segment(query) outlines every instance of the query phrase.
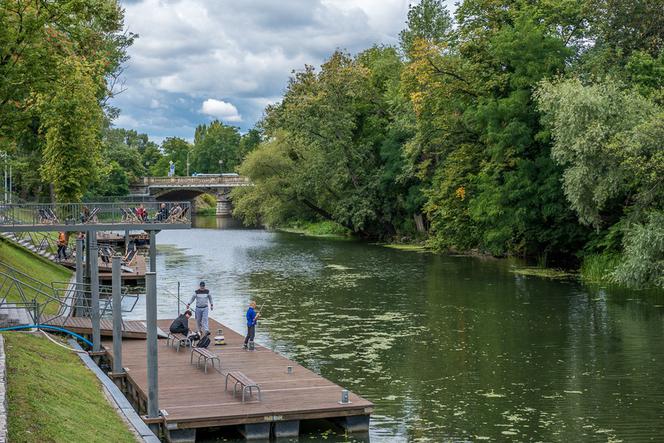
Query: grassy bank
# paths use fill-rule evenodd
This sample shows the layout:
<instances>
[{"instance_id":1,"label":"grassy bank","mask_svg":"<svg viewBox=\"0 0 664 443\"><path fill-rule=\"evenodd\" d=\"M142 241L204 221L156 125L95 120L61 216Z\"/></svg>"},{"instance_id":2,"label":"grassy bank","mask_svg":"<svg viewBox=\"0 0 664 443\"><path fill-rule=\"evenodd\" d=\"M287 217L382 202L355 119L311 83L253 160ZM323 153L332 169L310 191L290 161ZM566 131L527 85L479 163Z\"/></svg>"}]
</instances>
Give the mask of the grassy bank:
<instances>
[{"instance_id":1,"label":"grassy bank","mask_svg":"<svg viewBox=\"0 0 664 443\"><path fill-rule=\"evenodd\" d=\"M352 236L350 230L332 221L307 222L301 221L285 226L277 228L281 231L301 234L310 236L321 237L331 237L344 238Z\"/></svg>"},{"instance_id":2,"label":"grassy bank","mask_svg":"<svg viewBox=\"0 0 664 443\"><path fill-rule=\"evenodd\" d=\"M12 267L49 285L53 282L65 282L69 281L74 272L54 263L23 248L3 239L0 239L0 259L5 263ZM30 288L25 288L26 296L30 299L34 298L39 302L45 302L46 298ZM11 290L7 300L11 302L16 302L21 300L15 289ZM51 313L58 308L53 302L46 306L46 312Z\"/></svg>"},{"instance_id":3,"label":"grassy bank","mask_svg":"<svg viewBox=\"0 0 664 443\"><path fill-rule=\"evenodd\" d=\"M595 254L584 257L582 265L580 269L580 275L582 280L589 283L606 284L615 284L612 279L611 275L617 267L620 261L620 254Z\"/></svg>"},{"instance_id":4,"label":"grassy bank","mask_svg":"<svg viewBox=\"0 0 664 443\"><path fill-rule=\"evenodd\" d=\"M41 336L22 333L4 333L7 370L8 414L8 441L30 443L49 442L136 442L134 436L104 397L100 384L94 375L85 367L74 353L58 346Z\"/></svg>"},{"instance_id":5,"label":"grassy bank","mask_svg":"<svg viewBox=\"0 0 664 443\"><path fill-rule=\"evenodd\" d=\"M214 196L207 194L202 194L195 198L194 201L195 214L200 215L216 215L216 200Z\"/></svg>"}]
</instances>

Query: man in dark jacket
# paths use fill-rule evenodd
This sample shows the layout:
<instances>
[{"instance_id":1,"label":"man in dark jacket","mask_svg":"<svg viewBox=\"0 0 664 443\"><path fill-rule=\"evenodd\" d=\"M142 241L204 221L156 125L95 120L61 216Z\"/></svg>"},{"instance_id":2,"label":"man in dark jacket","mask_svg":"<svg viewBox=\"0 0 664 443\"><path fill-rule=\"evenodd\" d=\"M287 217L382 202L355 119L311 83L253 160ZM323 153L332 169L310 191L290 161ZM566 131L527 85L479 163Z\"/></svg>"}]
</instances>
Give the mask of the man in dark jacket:
<instances>
[{"instance_id":1,"label":"man in dark jacket","mask_svg":"<svg viewBox=\"0 0 664 443\"><path fill-rule=\"evenodd\" d=\"M189 328L188 327L188 321L192 314L190 310L186 310L185 312L176 318L173 322L170 327L170 332L174 334L176 333L180 333L188 337Z\"/></svg>"}]
</instances>

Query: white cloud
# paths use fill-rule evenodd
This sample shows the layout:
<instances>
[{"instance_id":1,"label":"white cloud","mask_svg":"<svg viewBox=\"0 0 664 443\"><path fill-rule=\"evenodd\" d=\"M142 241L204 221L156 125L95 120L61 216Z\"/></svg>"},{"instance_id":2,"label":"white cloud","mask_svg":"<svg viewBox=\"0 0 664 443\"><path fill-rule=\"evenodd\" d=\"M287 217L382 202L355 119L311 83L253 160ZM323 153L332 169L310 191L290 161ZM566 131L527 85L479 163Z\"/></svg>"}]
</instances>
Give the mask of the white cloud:
<instances>
[{"instance_id":1,"label":"white cloud","mask_svg":"<svg viewBox=\"0 0 664 443\"><path fill-rule=\"evenodd\" d=\"M285 90L292 71L302 69L305 64L318 66L338 48L355 53L376 44L397 44L399 31L404 27L409 0L250 0L228 1L206 0L123 0L126 28L140 36L129 49L130 58L125 71L127 91L114 99L113 105L119 107L132 127L156 137L179 136L187 139L193 136L193 130L204 118L201 113L239 124L242 130L249 130L262 115L265 104L278 101Z\"/></svg>"},{"instance_id":2,"label":"white cloud","mask_svg":"<svg viewBox=\"0 0 664 443\"><path fill-rule=\"evenodd\" d=\"M238 112L237 108L231 103L226 102L222 100L210 99L204 101L201 108L201 112L207 115L215 117L223 121L232 122L240 122L242 119Z\"/></svg>"}]
</instances>

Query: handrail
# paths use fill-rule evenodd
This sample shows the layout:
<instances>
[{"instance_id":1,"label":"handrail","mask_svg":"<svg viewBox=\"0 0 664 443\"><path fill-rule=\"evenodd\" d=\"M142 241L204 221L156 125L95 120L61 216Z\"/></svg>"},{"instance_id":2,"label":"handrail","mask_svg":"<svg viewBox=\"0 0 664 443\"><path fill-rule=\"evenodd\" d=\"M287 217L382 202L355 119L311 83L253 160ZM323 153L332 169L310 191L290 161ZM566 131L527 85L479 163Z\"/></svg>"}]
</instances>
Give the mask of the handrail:
<instances>
[{"instance_id":1,"label":"handrail","mask_svg":"<svg viewBox=\"0 0 664 443\"><path fill-rule=\"evenodd\" d=\"M8 204L0 205L0 231L3 226L58 226L64 228L71 225L70 231L75 231L77 227L100 225L136 225L140 225L163 224L189 224L190 220L186 215L191 213L191 203L187 201L174 201L172 202L145 202L141 203L146 214L144 217L138 218L136 211L137 202L110 202L62 203L52 203L48 204L34 203ZM170 216L174 214L181 214L181 216ZM140 229L144 229L141 225Z\"/></svg>"}]
</instances>

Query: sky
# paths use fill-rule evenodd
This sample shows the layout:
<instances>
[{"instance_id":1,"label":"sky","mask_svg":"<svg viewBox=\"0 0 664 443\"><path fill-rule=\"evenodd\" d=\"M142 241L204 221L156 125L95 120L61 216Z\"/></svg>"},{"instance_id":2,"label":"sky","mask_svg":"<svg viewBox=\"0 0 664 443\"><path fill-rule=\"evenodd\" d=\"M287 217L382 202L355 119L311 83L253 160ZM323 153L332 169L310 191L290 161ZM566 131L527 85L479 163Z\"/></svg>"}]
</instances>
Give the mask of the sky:
<instances>
[{"instance_id":1,"label":"sky","mask_svg":"<svg viewBox=\"0 0 664 443\"><path fill-rule=\"evenodd\" d=\"M111 101L121 112L114 125L147 133L153 141L160 142L167 137L176 136L191 140L196 126L216 119L238 127L245 133L261 118L265 106L280 100L292 71L302 69L305 64L318 66L338 48L354 54L375 44L397 44L399 31L404 28L409 4L413 0L120 0L125 12L125 30L138 34L138 38L128 51L130 57L123 74L125 90Z\"/></svg>"}]
</instances>

